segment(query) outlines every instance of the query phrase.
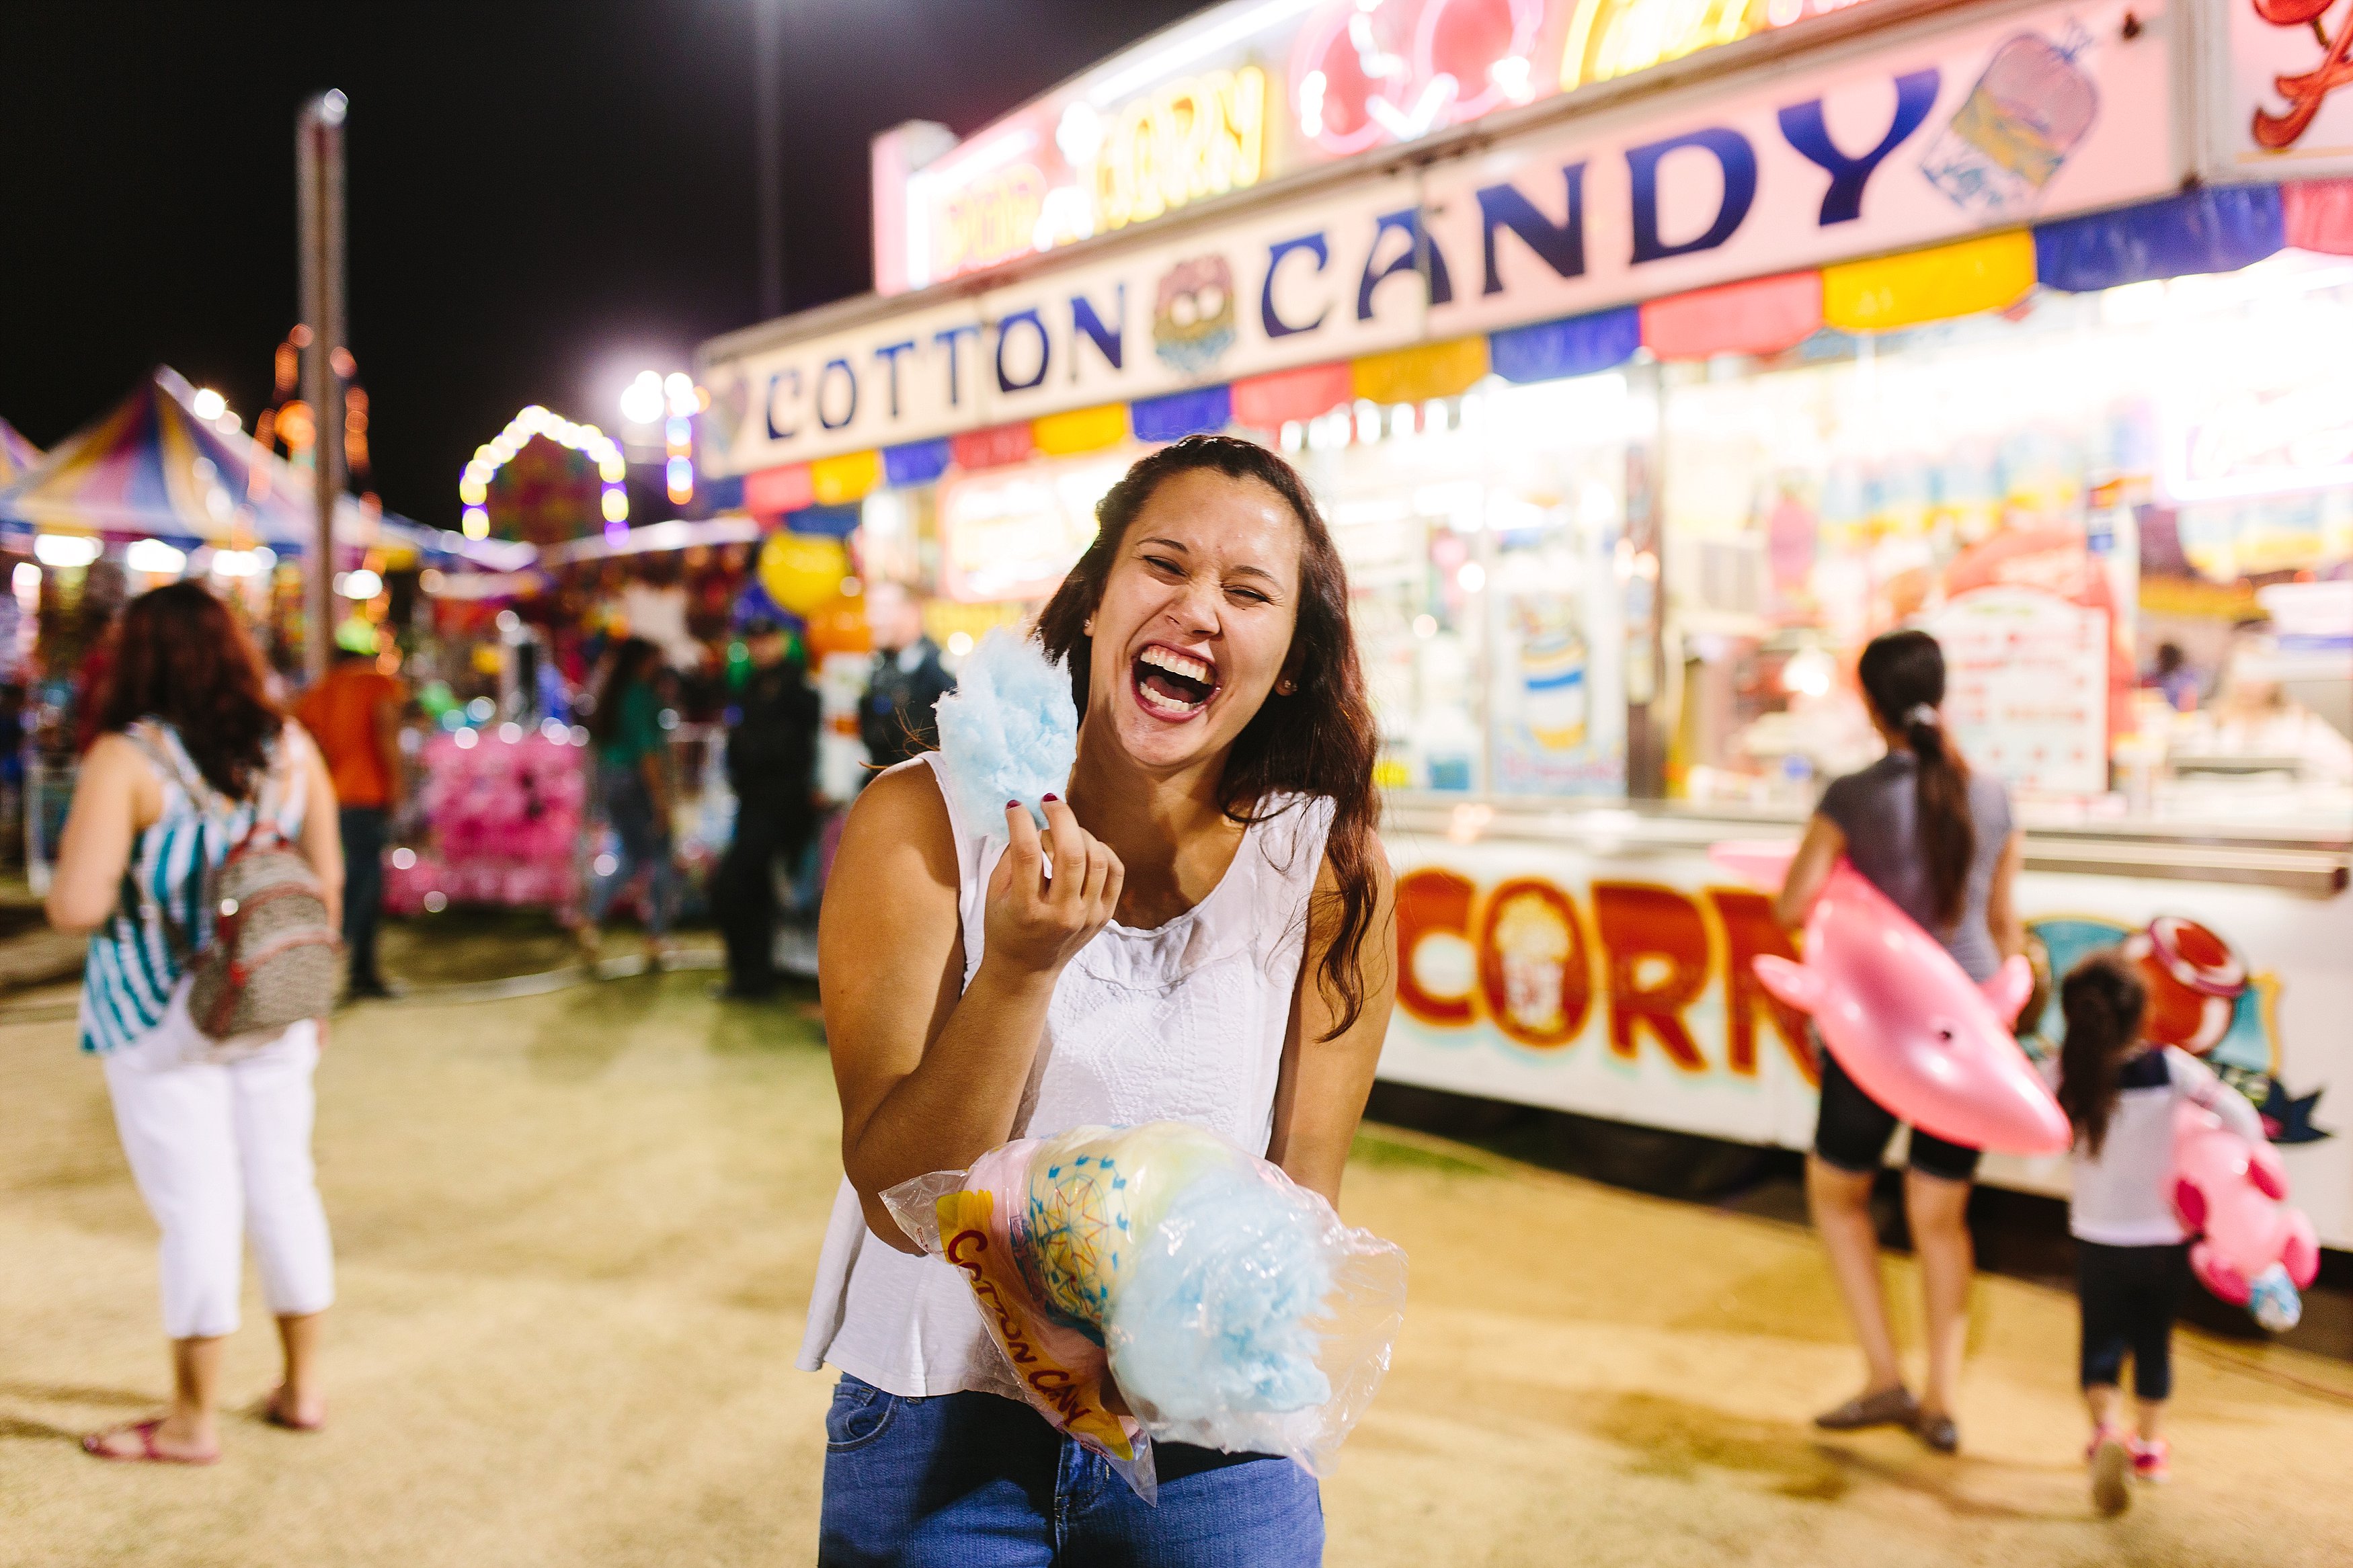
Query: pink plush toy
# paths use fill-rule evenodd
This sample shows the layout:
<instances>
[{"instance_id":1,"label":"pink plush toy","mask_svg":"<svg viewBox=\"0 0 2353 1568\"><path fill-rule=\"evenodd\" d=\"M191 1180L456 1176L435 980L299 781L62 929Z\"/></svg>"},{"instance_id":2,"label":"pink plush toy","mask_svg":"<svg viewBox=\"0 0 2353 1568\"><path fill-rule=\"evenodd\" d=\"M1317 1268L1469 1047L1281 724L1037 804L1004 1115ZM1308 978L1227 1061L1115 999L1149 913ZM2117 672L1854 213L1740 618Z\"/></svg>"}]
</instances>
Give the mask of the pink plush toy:
<instances>
[{"instance_id":1,"label":"pink plush toy","mask_svg":"<svg viewBox=\"0 0 2353 1568\"><path fill-rule=\"evenodd\" d=\"M408 873L388 887L387 908L419 909L426 892L438 891L453 902L563 906L576 894L576 858L586 793L583 751L532 731L508 741L495 731L482 731L465 747L451 734L437 735L426 744L427 780L421 797L434 838L430 852L418 855Z\"/></svg>"},{"instance_id":2,"label":"pink plush toy","mask_svg":"<svg viewBox=\"0 0 2353 1568\"><path fill-rule=\"evenodd\" d=\"M2192 1272L2218 1299L2248 1308L2265 1329L2283 1332L2301 1320L2300 1290L2312 1283L2320 1262L2315 1228L2307 1215L2287 1205L2288 1183L2278 1153L2268 1142L2250 1142L2227 1129L2213 1112L2185 1101L2176 1110L2174 1206L2185 1228L2200 1237L2189 1253Z\"/></svg>"},{"instance_id":3,"label":"pink plush toy","mask_svg":"<svg viewBox=\"0 0 2353 1568\"><path fill-rule=\"evenodd\" d=\"M1753 960L1756 975L1770 994L1810 1015L1839 1064L1866 1094L1903 1121L1957 1144L2031 1155L2063 1153L2073 1142L2067 1120L2011 1033L2011 1026L2031 988L2031 971L2024 957L2012 957L1981 986L1970 981L1947 951L1841 858L1812 909L1804 930L1802 963L1766 954ZM1757 885L1778 888L1786 878L1793 845L1725 843L1712 847L1712 859Z\"/></svg>"}]
</instances>

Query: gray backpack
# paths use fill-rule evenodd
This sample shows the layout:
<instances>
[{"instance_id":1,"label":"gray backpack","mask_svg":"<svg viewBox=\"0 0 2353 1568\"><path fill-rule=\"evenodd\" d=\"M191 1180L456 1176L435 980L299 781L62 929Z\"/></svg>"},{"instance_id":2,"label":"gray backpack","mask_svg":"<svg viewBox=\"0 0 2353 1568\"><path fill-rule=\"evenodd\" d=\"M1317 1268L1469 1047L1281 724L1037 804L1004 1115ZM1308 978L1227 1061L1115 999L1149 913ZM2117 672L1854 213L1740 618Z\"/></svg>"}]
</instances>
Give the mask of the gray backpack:
<instances>
[{"instance_id":1,"label":"gray backpack","mask_svg":"<svg viewBox=\"0 0 2353 1568\"><path fill-rule=\"evenodd\" d=\"M212 938L198 950L167 908L161 911L167 943L190 977L190 1018L216 1059L230 1059L268 1044L295 1021L325 1017L332 1008L341 965L342 936L330 922L323 888L308 860L279 828L279 805L291 784L300 752L284 732L257 795L253 822L218 863L203 872L203 896L213 915ZM235 807L182 760L178 751L134 730L131 736L159 771L176 780L206 816L217 820Z\"/></svg>"}]
</instances>

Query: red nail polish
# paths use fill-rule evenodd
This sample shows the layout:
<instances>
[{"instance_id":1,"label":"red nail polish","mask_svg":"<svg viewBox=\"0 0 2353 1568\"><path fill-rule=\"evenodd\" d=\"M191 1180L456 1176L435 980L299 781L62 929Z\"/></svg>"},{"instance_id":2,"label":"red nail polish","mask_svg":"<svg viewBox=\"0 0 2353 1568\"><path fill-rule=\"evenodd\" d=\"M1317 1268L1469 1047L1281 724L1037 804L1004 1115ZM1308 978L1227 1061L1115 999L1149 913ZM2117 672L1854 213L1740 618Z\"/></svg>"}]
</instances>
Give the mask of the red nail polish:
<instances>
[{"instance_id":1,"label":"red nail polish","mask_svg":"<svg viewBox=\"0 0 2353 1568\"><path fill-rule=\"evenodd\" d=\"M1018 800L1008 800L1007 809L1011 810L1019 809L1021 803Z\"/></svg>"},{"instance_id":2,"label":"red nail polish","mask_svg":"<svg viewBox=\"0 0 2353 1568\"><path fill-rule=\"evenodd\" d=\"M1059 798L1057 795L1050 793L1042 795L1042 802L1047 803L1056 802Z\"/></svg>"}]
</instances>

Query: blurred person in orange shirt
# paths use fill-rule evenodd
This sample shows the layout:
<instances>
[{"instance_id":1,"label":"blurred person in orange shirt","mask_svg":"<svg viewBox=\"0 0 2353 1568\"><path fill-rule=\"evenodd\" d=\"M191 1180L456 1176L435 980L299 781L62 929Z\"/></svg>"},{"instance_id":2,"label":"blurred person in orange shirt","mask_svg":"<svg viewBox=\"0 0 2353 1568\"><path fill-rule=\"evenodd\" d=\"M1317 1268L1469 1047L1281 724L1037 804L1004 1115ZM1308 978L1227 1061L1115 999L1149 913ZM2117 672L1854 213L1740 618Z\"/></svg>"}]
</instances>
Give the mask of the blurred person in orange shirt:
<instances>
[{"instance_id":1,"label":"blurred person in orange shirt","mask_svg":"<svg viewBox=\"0 0 2353 1568\"><path fill-rule=\"evenodd\" d=\"M402 778L398 736L407 696L402 682L377 668L375 627L354 618L338 629L331 669L299 702L295 716L312 736L329 767L338 808L347 868L342 928L349 956L348 994L353 998L383 998L394 994L378 972L375 949L384 889L383 858L392 820L400 805Z\"/></svg>"}]
</instances>

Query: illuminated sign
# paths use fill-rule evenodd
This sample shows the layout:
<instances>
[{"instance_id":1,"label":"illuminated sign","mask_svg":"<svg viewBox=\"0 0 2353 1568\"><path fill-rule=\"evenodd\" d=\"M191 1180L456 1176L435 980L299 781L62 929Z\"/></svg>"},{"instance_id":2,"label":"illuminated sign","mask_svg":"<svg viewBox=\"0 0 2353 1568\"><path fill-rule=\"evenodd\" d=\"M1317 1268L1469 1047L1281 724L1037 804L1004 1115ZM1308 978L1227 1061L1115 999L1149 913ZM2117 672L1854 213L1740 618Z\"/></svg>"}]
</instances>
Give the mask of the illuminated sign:
<instances>
[{"instance_id":1,"label":"illuminated sign","mask_svg":"<svg viewBox=\"0 0 2353 1568\"><path fill-rule=\"evenodd\" d=\"M945 142L939 126L903 127L879 139L875 163L876 290L887 296L1160 217L1190 205L1314 164L1417 140L1491 114L1860 4L1864 0L1232 0L1165 30L928 161L906 153L908 130Z\"/></svg>"},{"instance_id":2,"label":"illuminated sign","mask_svg":"<svg viewBox=\"0 0 2353 1568\"><path fill-rule=\"evenodd\" d=\"M1630 75L1713 47L1859 4L1862 0L1572 0L1560 60L1559 87L1564 92L1596 82Z\"/></svg>"},{"instance_id":3,"label":"illuminated sign","mask_svg":"<svg viewBox=\"0 0 2353 1568\"><path fill-rule=\"evenodd\" d=\"M1265 77L1256 66L1183 79L1130 104L1121 112L1092 163L1095 219L1098 229L1114 229L1156 217L1190 202L1257 184L1262 168L1265 135Z\"/></svg>"},{"instance_id":4,"label":"illuminated sign","mask_svg":"<svg viewBox=\"0 0 2353 1568\"><path fill-rule=\"evenodd\" d=\"M1300 34L1292 54L1292 98L1298 129L1307 147L1327 156L1344 156L1388 142L1404 142L1536 96L1533 63L1550 12L1562 9L1556 0L1382 0L1369 5L1351 2L1320 8Z\"/></svg>"},{"instance_id":5,"label":"illuminated sign","mask_svg":"<svg viewBox=\"0 0 2353 1568\"><path fill-rule=\"evenodd\" d=\"M2208 119L2209 164L2217 178L2273 180L2326 178L2353 172L2353 14L2327 0L2217 0L2221 36L2200 48L2215 110Z\"/></svg>"},{"instance_id":6,"label":"illuminated sign","mask_svg":"<svg viewBox=\"0 0 2353 1568\"><path fill-rule=\"evenodd\" d=\"M937 513L943 594L951 600L966 604L1041 599L1051 594L1096 533L1094 507L1126 468L1130 457L1123 455L1057 461L1044 460L952 477L941 486Z\"/></svg>"},{"instance_id":7,"label":"illuminated sign","mask_svg":"<svg viewBox=\"0 0 2353 1568\"><path fill-rule=\"evenodd\" d=\"M818 458L911 442L1502 330L1867 256L1880 256L2166 194L2179 181L2168 83L2175 60L2153 27L2134 49L2090 50L2070 68L2087 73L2100 108L2046 181L1953 186L1961 128L1983 131L1981 83L2020 41L2165 15L2149 0L2071 0L1761 79L1707 99L1529 130L1467 156L1376 170L1301 204L1261 204L1149 242L803 337L755 331L708 345L699 365L713 403L700 433L710 473L759 474ZM1034 142L1008 150L997 166L1035 160ZM2319 353L2311 364L2341 365L2343 355Z\"/></svg>"},{"instance_id":8,"label":"illuminated sign","mask_svg":"<svg viewBox=\"0 0 2353 1568\"><path fill-rule=\"evenodd\" d=\"M1030 250L1046 195L1046 177L1035 164L1025 163L987 173L945 195L940 236L942 274L947 277L991 265Z\"/></svg>"},{"instance_id":9,"label":"illuminated sign","mask_svg":"<svg viewBox=\"0 0 2353 1568\"><path fill-rule=\"evenodd\" d=\"M906 177L904 191L913 219L900 228L908 287L949 279L1161 216L1189 204L1258 184L1265 166L1268 95L1265 73L1254 65L1182 76L1102 111L1082 99L1062 107L1050 141L1037 114L964 144L934 165Z\"/></svg>"}]
</instances>

